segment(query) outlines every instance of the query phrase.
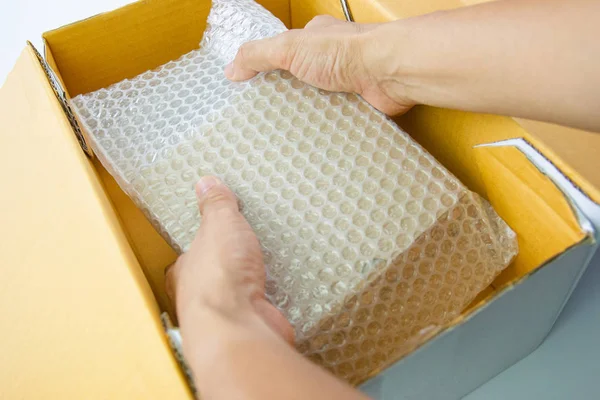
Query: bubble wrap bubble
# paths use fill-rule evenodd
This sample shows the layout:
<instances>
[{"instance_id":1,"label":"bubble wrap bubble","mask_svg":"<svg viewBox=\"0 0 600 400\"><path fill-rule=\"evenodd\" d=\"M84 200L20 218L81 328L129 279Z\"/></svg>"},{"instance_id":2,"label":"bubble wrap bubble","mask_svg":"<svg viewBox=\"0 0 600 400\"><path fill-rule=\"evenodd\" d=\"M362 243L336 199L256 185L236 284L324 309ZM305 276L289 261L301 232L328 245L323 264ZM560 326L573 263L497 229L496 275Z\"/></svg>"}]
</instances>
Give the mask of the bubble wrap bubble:
<instances>
[{"instance_id":1,"label":"bubble wrap bubble","mask_svg":"<svg viewBox=\"0 0 600 400\"><path fill-rule=\"evenodd\" d=\"M515 235L482 198L472 193L398 127L356 95L324 92L304 84L287 72L278 71L260 75L246 83L227 82L222 71L243 42L283 32L284 25L256 3L248 0L215 1L201 48L139 76L73 99L74 107L88 132L96 155L169 242L180 252L188 248L200 223L193 185L203 175L217 175L239 195L244 214L262 242L267 272L266 295L295 326L299 351L354 384L401 356L407 341L425 328L451 321L510 261L517 251Z\"/></svg>"}]
</instances>

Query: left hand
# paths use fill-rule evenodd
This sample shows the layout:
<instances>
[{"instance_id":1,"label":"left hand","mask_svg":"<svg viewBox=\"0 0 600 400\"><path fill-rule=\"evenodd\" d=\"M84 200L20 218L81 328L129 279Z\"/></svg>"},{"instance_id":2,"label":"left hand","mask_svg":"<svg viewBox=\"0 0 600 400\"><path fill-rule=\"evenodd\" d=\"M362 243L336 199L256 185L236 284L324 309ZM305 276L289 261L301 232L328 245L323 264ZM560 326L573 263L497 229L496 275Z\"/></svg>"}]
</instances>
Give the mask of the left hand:
<instances>
[{"instance_id":1,"label":"left hand","mask_svg":"<svg viewBox=\"0 0 600 400\"><path fill-rule=\"evenodd\" d=\"M232 191L215 177L204 177L196 186L202 223L189 251L181 256L167 272L167 293L176 307L179 323L184 334L186 324L203 324L198 319L205 315L219 315L238 324L245 324L249 321L262 321L266 327L289 343L293 343L294 335L292 327L282 314L265 297L265 268L259 242L251 227L240 212L237 200Z\"/></svg>"}]
</instances>

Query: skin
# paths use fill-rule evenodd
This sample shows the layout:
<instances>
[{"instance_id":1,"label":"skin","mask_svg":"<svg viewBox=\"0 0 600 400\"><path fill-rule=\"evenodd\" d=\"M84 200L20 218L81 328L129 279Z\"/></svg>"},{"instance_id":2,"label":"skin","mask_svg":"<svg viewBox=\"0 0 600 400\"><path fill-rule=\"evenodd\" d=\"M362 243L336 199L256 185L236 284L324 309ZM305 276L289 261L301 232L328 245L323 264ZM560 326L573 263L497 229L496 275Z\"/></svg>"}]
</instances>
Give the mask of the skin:
<instances>
[{"instance_id":1,"label":"skin","mask_svg":"<svg viewBox=\"0 0 600 400\"><path fill-rule=\"evenodd\" d=\"M315 18L303 30L292 30L272 38L245 44L224 73L233 81L246 80L263 71L286 69L301 80L323 89L358 93L375 107L389 115L407 112L415 103L543 120L591 130L600 130L600 45L599 2L592 0L504 0L387 23L364 25L344 22L325 16ZM239 211L235 195L215 177L204 177L196 187L203 221L189 252L181 256L167 275L167 291L175 304L183 339L185 355L203 399L360 399L365 396L301 357L293 348L293 330L283 315L264 298L265 272L258 239Z\"/></svg>"},{"instance_id":2,"label":"skin","mask_svg":"<svg viewBox=\"0 0 600 400\"><path fill-rule=\"evenodd\" d=\"M250 226L241 214L234 194L222 183L214 177L204 177L196 186L202 223L190 250L178 259L167 275L167 290L176 307L183 343L184 355L192 371L202 399L333 399L367 399L362 394L302 357L292 346L294 335L290 324L277 309L266 300L264 295L265 271L259 243Z\"/></svg>"},{"instance_id":3,"label":"skin","mask_svg":"<svg viewBox=\"0 0 600 400\"><path fill-rule=\"evenodd\" d=\"M418 104L536 119L600 132L600 72L600 53L598 17L600 13L600 2L592 0L502 0L388 23L365 25L343 22L327 16L316 17L303 30L292 30L270 39L247 43L240 50L232 65L226 69L226 76L235 81L248 79L258 72L280 69L288 70L298 78L322 89L358 93L375 107L389 115L402 113Z\"/></svg>"}]
</instances>

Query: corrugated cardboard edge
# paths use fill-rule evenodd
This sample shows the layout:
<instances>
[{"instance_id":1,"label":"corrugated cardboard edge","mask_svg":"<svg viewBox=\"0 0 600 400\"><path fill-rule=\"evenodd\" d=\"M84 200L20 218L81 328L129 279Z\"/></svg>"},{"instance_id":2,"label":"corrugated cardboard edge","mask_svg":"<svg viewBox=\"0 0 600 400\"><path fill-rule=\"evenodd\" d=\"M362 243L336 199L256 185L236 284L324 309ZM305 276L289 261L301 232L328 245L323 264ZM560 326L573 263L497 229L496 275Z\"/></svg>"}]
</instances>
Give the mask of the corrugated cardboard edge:
<instances>
[{"instance_id":1,"label":"corrugated cardboard edge","mask_svg":"<svg viewBox=\"0 0 600 400\"><path fill-rule=\"evenodd\" d=\"M10 235L24 236L25 240L8 246L11 250L1 258L32 270L37 268L38 273L24 274L7 267L9 294L11 281L33 282L24 309L8 304L20 316L14 321L4 321L20 333L13 342L24 346L10 346L11 328L6 336L14 358L23 362L10 366L7 385L0 385L0 399L6 392L9 398L23 398L17 393L81 393L92 387L100 388L102 392L125 395L133 393L160 394L164 391L178 398L189 398L189 390L173 356L159 318L159 308L120 227L118 218L90 161L80 148L36 50L30 45L26 45L0 92L5 107L2 120L5 130L2 135L7 164L12 167L4 170L9 189L4 196L8 202L3 212L8 218L6 239L16 239ZM110 349L116 346L125 357L117 364L128 367L89 377L84 384L70 385L55 377L63 371L98 372L97 366L110 359L115 360ZM125 300L124 306L116 309L138 308L136 313L108 313L106 319L115 319L117 329L107 330L103 314L110 306L104 299L106 286L127 297L113 297L117 302ZM35 368L26 367L41 358L59 362L49 375L43 362ZM142 376L162 376L160 380L140 386ZM130 317L136 320L134 325L122 326L117 319ZM83 294L87 301L76 301L73 310L63 306ZM38 289L55 293L44 300L36 297ZM100 364L88 363L83 359L89 355L99 357ZM123 381L127 383L111 389L102 383ZM61 290L66 277L72 281L68 291ZM80 231L89 227L94 241ZM19 251L18 243L25 244L29 251ZM72 251L63 251L65 244L74 246ZM40 329L40 319L51 321ZM107 334L118 339L103 342ZM61 268L53 269L52 261L58 261ZM29 288L16 285L16 293ZM15 233L13 227L27 228L28 223L35 229L17 229ZM97 345L77 347L86 341ZM34 341L19 341L19 337L27 339L29 334ZM108 282L117 271L117 281ZM88 391L84 398L99 394ZM53 341L59 346L46 346ZM65 334L73 338L65 342ZM100 351L104 342L107 351ZM143 360L160 361L148 364ZM64 328L69 321L73 327ZM70 311L56 314L56 310Z\"/></svg>"},{"instance_id":2,"label":"corrugated cardboard edge","mask_svg":"<svg viewBox=\"0 0 600 400\"><path fill-rule=\"evenodd\" d=\"M591 250L585 265L581 270L575 284L570 290L565 299L556 318L558 317L587 267L592 258L600 246L600 205L592 200L582 189L559 169L551 160L546 157L530 143L524 139L511 139L493 143L480 145L476 147L512 147L518 149L541 173L549 178L564 196L577 219L582 230L586 235L582 242L574 245L575 247L585 241L591 245ZM521 279L525 279L554 259L553 258L540 266ZM518 284L521 280L520 278L517 282L510 285Z\"/></svg>"},{"instance_id":3,"label":"corrugated cardboard edge","mask_svg":"<svg viewBox=\"0 0 600 400\"><path fill-rule=\"evenodd\" d=\"M393 365L406 359L416 351L424 349L439 337L456 329L486 309L489 305L541 271L545 267L573 248L584 245L588 245L590 249L583 265L554 318L552 325L555 323L584 272L600 246L600 205L592 200L564 174L559 170L557 166L528 141L522 138L516 138L475 146L479 147L511 147L518 150L544 175L552 182L563 195L569 204L585 236L583 240L568 248L562 253L556 255L525 275L507 283L496 292L493 297L484 299L465 313L459 316L445 326L433 327L425 331L415 340L402 357L391 362L383 368L373 372L370 378L361 383L360 387L364 389L371 386L370 391L378 389L377 375Z\"/></svg>"},{"instance_id":4,"label":"corrugated cardboard edge","mask_svg":"<svg viewBox=\"0 0 600 400\"><path fill-rule=\"evenodd\" d=\"M49 84L57 99L81 147L88 156L93 156L92 151L76 117L69 105L68 96L60 80L46 61L32 43L28 41L27 44L32 51L39 63ZM193 380L191 371L184 359L183 354L181 336L178 328L174 328L169 317L168 313L164 312L160 316L161 321L168 344L180 368L193 395L197 398L197 390ZM123 232L127 235L127 231Z\"/></svg>"},{"instance_id":5,"label":"corrugated cardboard edge","mask_svg":"<svg viewBox=\"0 0 600 400\"><path fill-rule=\"evenodd\" d=\"M32 43L28 41L27 44L33 51L36 56L57 99L64 113L67 118L72 129L81 147L86 154L91 157L93 154L89 143L80 127L80 123L71 108L69 102L67 94L62 84L46 61Z\"/></svg>"},{"instance_id":6,"label":"corrugated cardboard edge","mask_svg":"<svg viewBox=\"0 0 600 400\"><path fill-rule=\"evenodd\" d=\"M167 312L161 313L161 320L168 339L169 344L181 369L185 376L190 389L195 397L198 398L197 388L194 382L192 372L183 355L182 340L180 330L174 326Z\"/></svg>"},{"instance_id":7,"label":"corrugated cardboard edge","mask_svg":"<svg viewBox=\"0 0 600 400\"><path fill-rule=\"evenodd\" d=\"M512 147L518 150L544 175L550 179L557 188L564 196L574 213L582 230L594 243L600 240L600 205L596 203L572 180L562 172L555 164L528 141L522 138L516 138L493 143L477 145L476 148L493 147Z\"/></svg>"}]
</instances>

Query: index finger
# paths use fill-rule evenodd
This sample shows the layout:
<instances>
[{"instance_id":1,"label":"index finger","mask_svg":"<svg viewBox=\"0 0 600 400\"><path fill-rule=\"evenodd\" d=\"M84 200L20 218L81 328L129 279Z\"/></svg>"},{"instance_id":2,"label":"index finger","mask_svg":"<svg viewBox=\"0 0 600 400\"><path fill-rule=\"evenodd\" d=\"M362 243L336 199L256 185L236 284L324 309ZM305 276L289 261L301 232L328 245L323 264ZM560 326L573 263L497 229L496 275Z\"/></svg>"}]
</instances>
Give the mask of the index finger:
<instances>
[{"instance_id":1,"label":"index finger","mask_svg":"<svg viewBox=\"0 0 600 400\"><path fill-rule=\"evenodd\" d=\"M240 48L234 60L225 69L225 74L227 78L233 81L242 81L250 79L260 72L266 72L278 69L288 69L294 52L296 35L294 31L288 31L274 37L245 43Z\"/></svg>"}]
</instances>

